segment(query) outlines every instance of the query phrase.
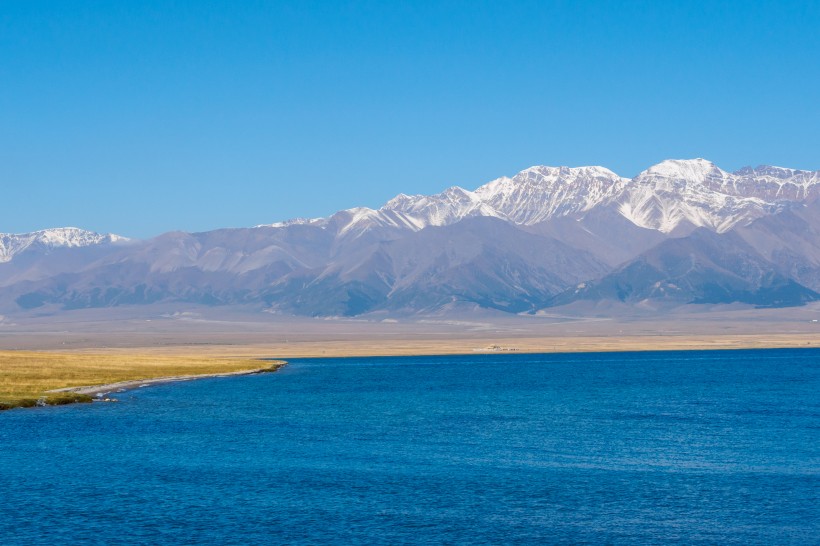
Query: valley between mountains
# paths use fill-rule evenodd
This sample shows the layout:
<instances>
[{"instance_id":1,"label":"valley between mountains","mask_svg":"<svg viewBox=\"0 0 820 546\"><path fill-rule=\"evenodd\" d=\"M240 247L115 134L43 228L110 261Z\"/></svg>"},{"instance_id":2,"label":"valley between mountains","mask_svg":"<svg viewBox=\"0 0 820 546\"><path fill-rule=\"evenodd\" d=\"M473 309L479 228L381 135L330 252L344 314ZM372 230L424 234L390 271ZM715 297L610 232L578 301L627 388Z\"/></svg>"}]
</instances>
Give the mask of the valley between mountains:
<instances>
[{"instance_id":1,"label":"valley between mountains","mask_svg":"<svg viewBox=\"0 0 820 546\"><path fill-rule=\"evenodd\" d=\"M0 313L57 315L67 310L179 303L215 307L238 307L282 315L378 318L471 313L482 310L514 314L570 313L587 315L666 311L683 306L796 307L820 299L820 172L765 166L726 172L707 160L666 160L628 180L603 167L531 167L510 178L500 178L472 190L452 187L436 195L399 195L379 209L353 208L319 219L296 219L262 226L195 233L171 232L143 241L67 227L26 234L0 234Z\"/></svg>"}]
</instances>

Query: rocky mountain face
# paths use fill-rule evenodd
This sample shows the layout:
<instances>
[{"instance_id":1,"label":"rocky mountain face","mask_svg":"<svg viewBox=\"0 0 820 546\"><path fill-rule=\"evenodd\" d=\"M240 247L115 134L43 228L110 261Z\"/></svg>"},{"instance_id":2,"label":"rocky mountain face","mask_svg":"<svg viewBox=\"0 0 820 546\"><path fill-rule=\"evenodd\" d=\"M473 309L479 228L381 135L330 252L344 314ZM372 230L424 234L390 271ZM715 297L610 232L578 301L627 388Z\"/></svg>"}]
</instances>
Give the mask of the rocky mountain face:
<instances>
[{"instance_id":1,"label":"rocky mountain face","mask_svg":"<svg viewBox=\"0 0 820 546\"><path fill-rule=\"evenodd\" d=\"M320 219L297 219L254 228L220 230L193 234L172 232L141 242L69 228L18 235L0 235L0 311L93 307L175 301L223 305L243 304L281 313L309 315L415 314L484 308L520 313L585 301L612 300L635 305L742 303L757 306L797 305L820 298L820 173L764 166L727 173L706 160L667 160L628 180L602 167L534 167L470 190L454 187L432 196L400 194L379 209L353 208Z\"/></svg>"}]
</instances>

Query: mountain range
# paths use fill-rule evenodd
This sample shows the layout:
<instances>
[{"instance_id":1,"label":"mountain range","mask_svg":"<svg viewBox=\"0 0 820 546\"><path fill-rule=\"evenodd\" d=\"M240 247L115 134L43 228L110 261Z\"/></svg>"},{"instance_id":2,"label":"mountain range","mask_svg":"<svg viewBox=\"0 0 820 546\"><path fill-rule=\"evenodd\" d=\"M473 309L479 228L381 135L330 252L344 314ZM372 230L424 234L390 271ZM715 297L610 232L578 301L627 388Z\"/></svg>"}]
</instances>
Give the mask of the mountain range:
<instances>
[{"instance_id":1,"label":"mountain range","mask_svg":"<svg viewBox=\"0 0 820 546\"><path fill-rule=\"evenodd\" d=\"M480 308L512 313L540 313L550 309L595 308L613 304L660 310L683 305L734 304L760 307L793 306L820 299L820 172L765 166L726 172L707 160L664 160L629 180L603 167L533 167L469 190L453 186L436 195L398 195L379 209L351 208L325 218L292 220L253 227L194 233L172 232L142 241L66 227L18 235L0 234L0 312L57 312L66 309L166 302L245 306L274 313L316 316L370 316L468 312Z\"/></svg>"}]
</instances>

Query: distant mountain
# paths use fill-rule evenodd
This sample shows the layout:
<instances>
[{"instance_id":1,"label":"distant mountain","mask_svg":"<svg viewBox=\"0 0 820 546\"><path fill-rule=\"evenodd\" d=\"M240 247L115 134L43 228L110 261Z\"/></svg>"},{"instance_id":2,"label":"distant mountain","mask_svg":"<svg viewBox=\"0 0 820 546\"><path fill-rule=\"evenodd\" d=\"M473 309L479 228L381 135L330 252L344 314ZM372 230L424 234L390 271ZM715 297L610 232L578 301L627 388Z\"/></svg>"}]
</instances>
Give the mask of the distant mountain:
<instances>
[{"instance_id":1,"label":"distant mountain","mask_svg":"<svg viewBox=\"0 0 820 546\"><path fill-rule=\"evenodd\" d=\"M352 208L319 219L296 219L254 228L226 229L194 234L171 232L143 242L69 228L0 237L0 311L47 310L177 301L216 305L243 305L280 313L324 316L335 315L438 313L479 308L518 313L588 301L616 301L637 306L656 301L661 305L739 303L757 306L795 306L820 297L820 172L764 166L727 173L705 159L664 161L627 180L602 167L531 167L510 178L499 178L471 191L456 186L431 196L401 194L378 209Z\"/></svg>"},{"instance_id":2,"label":"distant mountain","mask_svg":"<svg viewBox=\"0 0 820 546\"><path fill-rule=\"evenodd\" d=\"M28 250L48 251L57 248L73 248L112 243L126 240L125 238L112 234L102 234L71 227L49 229L23 234L0 234L0 263L11 261L14 256Z\"/></svg>"},{"instance_id":3,"label":"distant mountain","mask_svg":"<svg viewBox=\"0 0 820 546\"><path fill-rule=\"evenodd\" d=\"M776 270L781 274L820 292L820 199L816 198L811 201L792 204L778 214L767 216L735 230L740 237L774 265Z\"/></svg>"},{"instance_id":4,"label":"distant mountain","mask_svg":"<svg viewBox=\"0 0 820 546\"><path fill-rule=\"evenodd\" d=\"M752 219L776 212L783 202L805 201L820 195L820 171L802 171L765 166L729 173L702 159L689 160L668 160L647 169L631 180L620 177L604 167L531 167L510 178L499 178L472 191L453 186L439 194L430 196L401 194L377 210L365 208L350 209L326 219L294 220L288 222L328 227L346 216L341 233L359 233L374 226L418 230L431 226L448 225L468 217L487 216L503 219L518 225L533 225L561 217L579 218L596 209L613 208L635 225L669 234L683 223L723 232Z\"/></svg>"},{"instance_id":5,"label":"distant mountain","mask_svg":"<svg viewBox=\"0 0 820 546\"><path fill-rule=\"evenodd\" d=\"M511 312L525 311L543 305L551 295L568 285L605 272L609 268L589 253L571 247L557 240L523 232L507 222L495 218L477 217L446 226L435 226L391 240L386 240L336 254L328 263L316 268L306 268L284 276L264 290L263 298L272 308L299 314L322 315L354 315L372 311L431 312L448 305L464 303Z\"/></svg>"},{"instance_id":6,"label":"distant mountain","mask_svg":"<svg viewBox=\"0 0 820 546\"><path fill-rule=\"evenodd\" d=\"M717 234L702 227L685 237L669 239L599 279L582 283L550 300L549 306L563 305L580 300L614 300L631 303L641 303L646 301L701 304L714 304L740 302L762 307L777 307L801 305L820 298L819 294L777 271L776 265L766 259L736 233Z\"/></svg>"}]
</instances>

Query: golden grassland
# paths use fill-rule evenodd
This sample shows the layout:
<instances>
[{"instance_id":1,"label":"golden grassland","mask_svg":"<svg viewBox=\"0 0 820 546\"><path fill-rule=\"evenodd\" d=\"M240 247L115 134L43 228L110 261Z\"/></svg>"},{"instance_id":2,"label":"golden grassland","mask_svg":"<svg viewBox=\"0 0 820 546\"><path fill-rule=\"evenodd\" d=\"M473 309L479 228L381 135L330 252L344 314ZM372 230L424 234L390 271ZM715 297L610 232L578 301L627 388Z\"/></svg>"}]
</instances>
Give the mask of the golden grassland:
<instances>
[{"instance_id":1,"label":"golden grassland","mask_svg":"<svg viewBox=\"0 0 820 546\"><path fill-rule=\"evenodd\" d=\"M48 404L59 404L92 401L88 395L73 393L48 393L55 389L109 384L126 381L182 376L217 374L249 371L278 366L279 363L245 358L222 358L183 356L179 355L169 356L138 354L78 354L12 351L0 351L0 409L34 406L38 400Z\"/></svg>"}]
</instances>

